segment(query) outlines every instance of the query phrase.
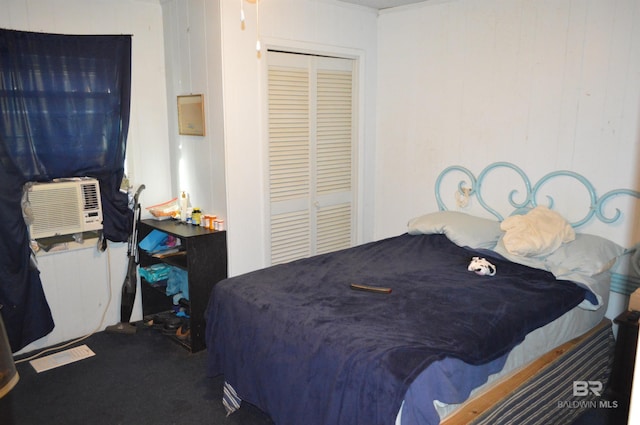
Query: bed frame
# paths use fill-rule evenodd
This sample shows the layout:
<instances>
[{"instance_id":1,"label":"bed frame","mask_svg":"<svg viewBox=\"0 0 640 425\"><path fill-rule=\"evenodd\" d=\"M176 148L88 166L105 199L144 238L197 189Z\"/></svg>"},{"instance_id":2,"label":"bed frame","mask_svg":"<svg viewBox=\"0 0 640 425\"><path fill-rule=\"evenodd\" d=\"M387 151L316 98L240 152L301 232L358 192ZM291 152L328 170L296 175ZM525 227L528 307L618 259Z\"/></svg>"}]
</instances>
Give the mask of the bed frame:
<instances>
[{"instance_id":1,"label":"bed frame","mask_svg":"<svg viewBox=\"0 0 640 425\"><path fill-rule=\"evenodd\" d=\"M611 371L615 343L610 320L605 318L600 324L587 333L555 348L526 366L510 374L469 399L442 421L442 425L524 423L528 424L569 423L587 408L612 408L611 401L602 400L590 391L576 404L569 400L575 400L573 384L580 381L607 383ZM487 166L476 176L468 169L462 166L450 166L441 172L436 181L435 192L438 208L443 211L449 210L441 195L443 186L450 178L463 174L463 179L458 181L454 196L458 209L467 208L473 198L482 209L500 221L504 219L503 211L508 210L510 215L524 212L539 205L545 205L553 210L556 203L554 197L544 192L553 182L562 178L570 178L568 185L578 185L576 192L586 192L586 214L576 219L566 218L575 229L594 220L610 225L622 221L623 214L618 208L610 209L611 199L622 196L640 199L640 192L629 189L615 189L598 196L594 186L587 178L575 172L564 170L550 172L534 183L519 166L506 162L496 162ZM525 190L509 189L507 197L508 204L498 208L495 198L489 198L494 193L483 191L492 178L505 171L519 178L513 180L513 188L518 182ZM614 273L610 290L627 295L640 286L640 281L635 277Z\"/></svg>"},{"instance_id":2,"label":"bed frame","mask_svg":"<svg viewBox=\"0 0 640 425\"><path fill-rule=\"evenodd\" d=\"M570 423L588 408L623 408L614 401L601 399L596 394L600 391L582 391L587 394L577 399L574 393L574 382L592 382L596 390L602 385L603 389L608 381L612 367L615 343L610 320L604 319L600 324L585 334L557 347L493 385L485 391L469 399L457 410L442 421L440 425L464 425L529 424Z\"/></svg>"}]
</instances>

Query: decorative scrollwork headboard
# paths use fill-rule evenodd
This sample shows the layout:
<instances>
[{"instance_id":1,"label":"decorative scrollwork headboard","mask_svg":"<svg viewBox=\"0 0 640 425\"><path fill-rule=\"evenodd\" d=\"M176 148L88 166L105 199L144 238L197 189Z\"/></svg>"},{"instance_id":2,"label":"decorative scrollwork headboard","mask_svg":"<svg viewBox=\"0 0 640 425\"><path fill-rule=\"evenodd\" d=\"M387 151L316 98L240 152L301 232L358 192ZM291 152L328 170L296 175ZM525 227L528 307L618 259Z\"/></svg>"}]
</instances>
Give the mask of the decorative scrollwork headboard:
<instances>
[{"instance_id":1,"label":"decorative scrollwork headboard","mask_svg":"<svg viewBox=\"0 0 640 425\"><path fill-rule=\"evenodd\" d=\"M443 170L439 175L436 181L435 192L438 208L443 211L449 209L443 200L441 191L444 179L453 178L460 173L466 176L458 182L455 197L458 207L465 207L471 199L475 199L482 209L501 221L508 215L519 213L540 205L545 205L553 210L557 200L553 196L544 194L543 190L551 181L563 178L568 178L572 181L564 185L566 196L567 186L577 185L586 191L588 199L580 205L586 204L586 212L582 214L583 208L571 208L579 210L579 218L575 219L565 216L568 222L574 227L581 227L594 219L608 226L607 237L613 224L621 220L623 214L619 208L604 210L609 203L614 197L625 196L640 199L640 192L629 189L619 189L611 190L599 197L593 184L581 174L572 171L564 170L550 172L534 183L520 167L508 162L497 162L489 165L480 172L477 177L468 169L462 166L451 166ZM510 177L513 172L520 177L521 182L513 180L505 181L499 179L498 184L507 195L508 207L503 209L507 214L502 212L493 204L495 200L493 186L489 192L484 192L485 185L494 175L498 169L507 170ZM636 273L625 272L624 274L618 273L612 273L611 282L611 290L627 295L640 286L640 275ZM524 186L523 192L513 188L516 184ZM568 192L582 192L582 190L572 189ZM640 249L640 243L634 249ZM632 215L631 220L635 219Z\"/></svg>"},{"instance_id":2,"label":"decorative scrollwork headboard","mask_svg":"<svg viewBox=\"0 0 640 425\"><path fill-rule=\"evenodd\" d=\"M601 196L597 195L594 185L585 177L575 172L566 170L553 171L547 174L534 184L521 168L509 162L497 162L489 165L480 172L477 177L468 169L462 166L451 166L443 170L437 178L435 192L439 210L444 210L448 209L441 195L441 186L444 178L454 172L462 172L469 180L460 180L456 195L460 199L466 199L473 196L484 209L501 221L505 218L503 213L492 207L483 192L485 180L492 171L501 168L506 168L512 170L521 177L526 193L522 194L516 189L509 191L508 202L513 208L513 213L533 208L540 204L541 190L547 183L554 179L562 176L571 178L583 185L587 192L590 199L586 213L582 218L575 220L570 220L571 226L576 227L584 225L594 217L604 223L610 224L619 220L622 213L617 207L611 217L607 215L604 208L608 201L617 196L626 195L640 199L640 192L629 189L614 189ZM545 205L553 209L556 200L551 196L547 195ZM521 202L516 200L517 196L524 198Z\"/></svg>"}]
</instances>

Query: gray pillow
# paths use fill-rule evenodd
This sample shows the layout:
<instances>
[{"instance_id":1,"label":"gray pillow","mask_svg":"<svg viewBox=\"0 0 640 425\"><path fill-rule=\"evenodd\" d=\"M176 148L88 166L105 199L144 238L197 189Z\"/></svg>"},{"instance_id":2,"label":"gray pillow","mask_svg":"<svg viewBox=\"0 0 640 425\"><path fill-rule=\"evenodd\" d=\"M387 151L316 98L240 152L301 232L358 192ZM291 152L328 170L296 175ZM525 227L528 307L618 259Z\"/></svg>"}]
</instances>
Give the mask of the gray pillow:
<instances>
[{"instance_id":1,"label":"gray pillow","mask_svg":"<svg viewBox=\"0 0 640 425\"><path fill-rule=\"evenodd\" d=\"M593 276L604 272L610 269L615 263L618 257L625 252L623 247L605 238L594 235L576 233L576 239L571 242L565 243L545 258L550 270L562 268L577 273L589 276Z\"/></svg>"},{"instance_id":2,"label":"gray pillow","mask_svg":"<svg viewBox=\"0 0 640 425\"><path fill-rule=\"evenodd\" d=\"M484 248L489 249L493 249L502 234L499 221L470 215L466 213L454 211L440 211L427 214L411 219L408 223L408 233L413 235L424 234L445 234L451 241L460 246L465 246L476 249Z\"/></svg>"}]
</instances>

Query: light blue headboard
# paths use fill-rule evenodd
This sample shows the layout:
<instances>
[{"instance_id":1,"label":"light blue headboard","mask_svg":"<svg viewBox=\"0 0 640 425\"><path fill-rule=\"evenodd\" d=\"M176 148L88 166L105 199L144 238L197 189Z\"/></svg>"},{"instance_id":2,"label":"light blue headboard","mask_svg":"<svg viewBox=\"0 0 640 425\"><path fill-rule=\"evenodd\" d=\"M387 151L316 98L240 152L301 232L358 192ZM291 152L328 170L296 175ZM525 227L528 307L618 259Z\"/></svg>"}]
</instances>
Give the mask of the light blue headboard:
<instances>
[{"instance_id":1,"label":"light blue headboard","mask_svg":"<svg viewBox=\"0 0 640 425\"><path fill-rule=\"evenodd\" d=\"M520 178L520 182L508 182L509 187L508 201L513 209L512 214L533 208L538 205L545 205L552 209L555 202L554 197L547 195L543 197L541 189L555 179L569 177L585 187L588 198L588 206L584 216L578 219L570 220L572 227L579 227L594 219L610 225L621 219L622 213L618 208L606 215L605 206L612 198L620 196L629 196L640 200L640 192L629 189L619 189L611 190L599 197L592 183L582 175L572 171L564 170L550 172L534 183L520 167L508 162L496 162L487 166L476 176L469 169L458 165L448 167L441 172L436 181L435 192L438 208L443 211L448 210L447 205L442 198L441 192L443 180L450 175L462 174L464 178L457 183L456 197L464 200L474 198L481 207L501 221L505 218L489 200L483 191L485 179L497 169L507 169L513 171ZM640 286L640 276L628 275L613 273L611 287L613 291L628 295ZM524 187L524 191L515 189L509 190L517 185Z\"/></svg>"}]
</instances>

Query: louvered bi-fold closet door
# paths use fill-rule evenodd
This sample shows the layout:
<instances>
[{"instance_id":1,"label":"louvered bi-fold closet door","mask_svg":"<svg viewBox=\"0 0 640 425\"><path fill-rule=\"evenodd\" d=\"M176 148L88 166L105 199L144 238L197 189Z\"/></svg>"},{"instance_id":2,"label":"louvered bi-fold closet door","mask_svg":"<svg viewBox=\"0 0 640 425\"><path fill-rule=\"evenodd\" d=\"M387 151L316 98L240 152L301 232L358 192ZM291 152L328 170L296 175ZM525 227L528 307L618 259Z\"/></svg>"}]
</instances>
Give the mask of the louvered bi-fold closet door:
<instances>
[{"instance_id":1,"label":"louvered bi-fold closet door","mask_svg":"<svg viewBox=\"0 0 640 425\"><path fill-rule=\"evenodd\" d=\"M354 117L354 60L275 52L268 52L268 96L269 174L271 263L276 264L353 246L355 225L354 202L355 196L354 173L355 168Z\"/></svg>"}]
</instances>

